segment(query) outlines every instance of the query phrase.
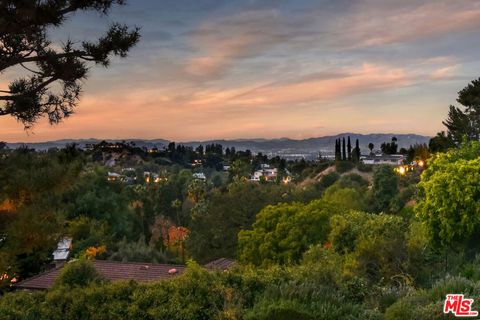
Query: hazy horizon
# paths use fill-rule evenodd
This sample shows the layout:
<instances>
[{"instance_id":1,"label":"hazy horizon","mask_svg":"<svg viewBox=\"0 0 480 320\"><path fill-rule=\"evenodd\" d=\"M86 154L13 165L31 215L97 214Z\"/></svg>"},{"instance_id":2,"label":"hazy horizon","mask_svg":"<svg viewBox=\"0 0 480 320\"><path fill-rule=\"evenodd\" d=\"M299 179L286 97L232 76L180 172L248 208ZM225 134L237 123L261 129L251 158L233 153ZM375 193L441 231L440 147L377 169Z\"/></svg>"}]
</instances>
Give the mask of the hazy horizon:
<instances>
[{"instance_id":1,"label":"hazy horizon","mask_svg":"<svg viewBox=\"0 0 480 320\"><path fill-rule=\"evenodd\" d=\"M429 137L434 137L431 135L424 135L412 132L405 133L393 132L372 132L368 133L350 132L339 132L337 133L302 138L286 137L262 137L260 136L248 138L242 137L226 138L220 137L216 138L198 139L178 140L170 139L163 137L146 138L130 137L93 137L71 138L60 138L52 140L12 141L2 140L5 142L13 144L24 143L42 143L59 141L66 140L97 140L101 141L104 140L108 141L119 140L131 141L142 140L148 141L155 140L163 140L181 143L198 142L222 140L232 141L251 140L278 140L282 139L301 140L343 135L389 135L393 136L398 135L415 135Z\"/></svg>"},{"instance_id":2,"label":"hazy horizon","mask_svg":"<svg viewBox=\"0 0 480 320\"><path fill-rule=\"evenodd\" d=\"M480 4L465 0L428 2L416 0L400 1L363 0L355 1L312 1L200 0L195 2L184 0L169 0L158 2L139 0L113 10L109 17L91 13L77 14L52 34L57 43L70 38L78 42L98 37L112 20L142 27L142 39L126 59L114 59L109 69L93 67L88 78L76 113L58 126L49 126L43 119L33 129L34 134L27 134L20 123L7 116L0 117L0 140L30 142L64 139L97 137L153 139L157 137L177 141L290 137L294 139L332 135L338 132L380 132L413 133L430 136L443 129L441 121L447 117L448 105L456 103L457 92L478 76L479 67ZM18 75L13 69L2 74L1 88Z\"/></svg>"}]
</instances>

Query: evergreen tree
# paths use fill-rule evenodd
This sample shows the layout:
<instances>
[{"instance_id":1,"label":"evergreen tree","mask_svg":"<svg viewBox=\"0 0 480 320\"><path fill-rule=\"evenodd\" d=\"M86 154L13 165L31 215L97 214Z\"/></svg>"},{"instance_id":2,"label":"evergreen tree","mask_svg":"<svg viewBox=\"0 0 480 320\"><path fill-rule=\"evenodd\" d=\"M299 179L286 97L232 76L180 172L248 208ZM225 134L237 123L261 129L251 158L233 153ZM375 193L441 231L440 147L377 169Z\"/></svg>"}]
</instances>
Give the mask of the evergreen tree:
<instances>
[{"instance_id":1,"label":"evergreen tree","mask_svg":"<svg viewBox=\"0 0 480 320\"><path fill-rule=\"evenodd\" d=\"M480 78L476 80L474 80L458 93L458 97L457 102L461 104L461 108L453 106L450 106L448 117L443 123L448 129L447 139L452 139L455 144L458 144L462 142L464 136L466 136L468 140L478 141L480 138Z\"/></svg>"},{"instance_id":2,"label":"evergreen tree","mask_svg":"<svg viewBox=\"0 0 480 320\"><path fill-rule=\"evenodd\" d=\"M350 136L348 136L348 142L347 146L348 160L351 161L352 159L352 148L351 143Z\"/></svg>"},{"instance_id":3,"label":"evergreen tree","mask_svg":"<svg viewBox=\"0 0 480 320\"><path fill-rule=\"evenodd\" d=\"M204 152L203 144L202 146L201 144L196 148L196 152L197 152L199 156L203 156Z\"/></svg>"},{"instance_id":4,"label":"evergreen tree","mask_svg":"<svg viewBox=\"0 0 480 320\"><path fill-rule=\"evenodd\" d=\"M455 147L455 144L450 134L447 134L443 131L439 132L438 132L436 136L430 139L429 144L429 148L431 152L444 152L451 148Z\"/></svg>"},{"instance_id":5,"label":"evergreen tree","mask_svg":"<svg viewBox=\"0 0 480 320\"><path fill-rule=\"evenodd\" d=\"M355 147L353 151L353 161L355 162L359 162L360 160L361 153L360 150L359 145L359 141L357 138L356 141Z\"/></svg>"},{"instance_id":6,"label":"evergreen tree","mask_svg":"<svg viewBox=\"0 0 480 320\"><path fill-rule=\"evenodd\" d=\"M387 154L395 154L397 153L398 145L396 142L398 141L396 137L392 137L391 142L389 143L382 143L381 145L381 149L382 153Z\"/></svg>"},{"instance_id":7,"label":"evergreen tree","mask_svg":"<svg viewBox=\"0 0 480 320\"><path fill-rule=\"evenodd\" d=\"M347 159L346 150L345 139L343 136L342 145L342 160L346 161L345 160Z\"/></svg>"},{"instance_id":8,"label":"evergreen tree","mask_svg":"<svg viewBox=\"0 0 480 320\"><path fill-rule=\"evenodd\" d=\"M139 28L130 29L125 25L113 23L103 36L92 42L86 41L73 41L69 39L62 43L54 43L51 38L51 31L61 26L75 12L96 11L106 15L115 4L123 5L125 0L81 0L43 1L33 0L13 1L0 1L0 74L23 67L25 72L14 79L3 79L11 82L5 87L0 88L0 116L12 116L28 128L44 116L53 124L72 114L78 102L83 83L86 78L91 63L108 67L112 56L125 57L129 51L140 39ZM5 80L0 83L6 84Z\"/></svg>"},{"instance_id":9,"label":"evergreen tree","mask_svg":"<svg viewBox=\"0 0 480 320\"><path fill-rule=\"evenodd\" d=\"M339 139L336 139L335 142L335 160L337 161L341 160L340 143Z\"/></svg>"}]
</instances>

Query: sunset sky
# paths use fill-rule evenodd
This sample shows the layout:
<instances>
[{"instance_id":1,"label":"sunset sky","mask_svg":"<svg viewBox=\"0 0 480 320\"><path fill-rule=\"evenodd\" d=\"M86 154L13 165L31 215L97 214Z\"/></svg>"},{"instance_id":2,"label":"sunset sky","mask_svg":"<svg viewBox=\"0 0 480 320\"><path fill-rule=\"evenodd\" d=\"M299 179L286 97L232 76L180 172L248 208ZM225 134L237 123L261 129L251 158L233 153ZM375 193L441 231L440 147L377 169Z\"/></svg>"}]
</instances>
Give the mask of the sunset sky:
<instances>
[{"instance_id":1,"label":"sunset sky","mask_svg":"<svg viewBox=\"0 0 480 320\"><path fill-rule=\"evenodd\" d=\"M33 142L67 138L161 138L179 141L220 138L288 137L297 139L348 132L365 133L414 133L432 135L442 129L441 121L446 117L448 106L455 103L456 93L470 81L480 76L480 1L446 0L419 1L353 0L289 0L130 0L128 5L114 9L108 18L92 13L75 14L61 29L52 31L54 39L64 41L70 38L76 41L97 38L112 20L142 27L142 39L125 60L113 60L111 68L93 67L75 114L60 125L50 126L41 120L29 133L11 117L0 117L0 140ZM13 71L0 74L1 87L16 76Z\"/></svg>"}]
</instances>

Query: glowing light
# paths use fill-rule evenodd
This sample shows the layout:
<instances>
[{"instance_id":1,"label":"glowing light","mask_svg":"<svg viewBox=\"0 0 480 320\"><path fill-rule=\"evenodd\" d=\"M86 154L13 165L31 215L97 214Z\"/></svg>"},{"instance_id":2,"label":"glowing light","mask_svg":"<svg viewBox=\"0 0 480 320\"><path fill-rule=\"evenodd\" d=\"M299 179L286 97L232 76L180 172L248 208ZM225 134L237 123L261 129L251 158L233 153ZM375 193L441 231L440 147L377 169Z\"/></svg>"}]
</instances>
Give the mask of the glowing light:
<instances>
[{"instance_id":1,"label":"glowing light","mask_svg":"<svg viewBox=\"0 0 480 320\"><path fill-rule=\"evenodd\" d=\"M398 172L402 175L404 175L406 172L406 170L404 166L400 166L398 169Z\"/></svg>"},{"instance_id":2,"label":"glowing light","mask_svg":"<svg viewBox=\"0 0 480 320\"><path fill-rule=\"evenodd\" d=\"M418 162L418 166L420 167L424 167L424 165L425 165L423 160L421 160Z\"/></svg>"}]
</instances>

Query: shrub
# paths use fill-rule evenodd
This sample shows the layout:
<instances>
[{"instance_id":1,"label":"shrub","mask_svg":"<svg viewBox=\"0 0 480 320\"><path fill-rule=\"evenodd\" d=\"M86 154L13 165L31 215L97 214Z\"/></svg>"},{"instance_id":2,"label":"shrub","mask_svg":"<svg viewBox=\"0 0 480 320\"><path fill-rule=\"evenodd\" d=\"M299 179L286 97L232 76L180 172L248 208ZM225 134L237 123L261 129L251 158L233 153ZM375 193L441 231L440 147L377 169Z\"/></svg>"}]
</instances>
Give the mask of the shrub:
<instances>
[{"instance_id":1,"label":"shrub","mask_svg":"<svg viewBox=\"0 0 480 320\"><path fill-rule=\"evenodd\" d=\"M329 219L335 208L331 205L322 201L318 200L305 205L296 203L290 204L281 204L274 206L267 206L256 216L256 221L253 225L253 230L243 230L238 234L239 244L239 248L238 253L240 261L257 265L264 265L297 263L310 245L321 243L326 240L329 232Z\"/></svg>"},{"instance_id":2,"label":"shrub","mask_svg":"<svg viewBox=\"0 0 480 320\"><path fill-rule=\"evenodd\" d=\"M430 296L432 300L441 300L445 299L446 294L453 293L463 293L466 295L470 295L475 293L476 289L475 282L459 276L448 276L443 279L438 280L429 291Z\"/></svg>"},{"instance_id":3,"label":"shrub","mask_svg":"<svg viewBox=\"0 0 480 320\"><path fill-rule=\"evenodd\" d=\"M55 282L56 286L62 285L71 287L78 286L86 286L92 283L98 283L102 282L103 278L94 267L92 262L87 260L77 260L67 263L66 265L62 270L59 276Z\"/></svg>"},{"instance_id":4,"label":"shrub","mask_svg":"<svg viewBox=\"0 0 480 320\"><path fill-rule=\"evenodd\" d=\"M331 172L321 177L320 183L323 188L327 188L335 183L340 177L340 175L336 172Z\"/></svg>"},{"instance_id":5,"label":"shrub","mask_svg":"<svg viewBox=\"0 0 480 320\"><path fill-rule=\"evenodd\" d=\"M361 162L359 162L356 167L357 167L358 170L362 172L372 172L374 166L369 164L365 164Z\"/></svg>"},{"instance_id":6,"label":"shrub","mask_svg":"<svg viewBox=\"0 0 480 320\"><path fill-rule=\"evenodd\" d=\"M393 198L397 195L398 191L398 178L392 167L388 165L382 165L376 168L373 178L373 189L372 187L373 195L374 205L377 212L382 212L388 211L392 202Z\"/></svg>"},{"instance_id":7,"label":"shrub","mask_svg":"<svg viewBox=\"0 0 480 320\"><path fill-rule=\"evenodd\" d=\"M46 293L40 292L16 292L14 293L9 293L0 298L0 314L2 320L15 320L19 319L26 320L36 320L40 318L40 312L38 307L43 300Z\"/></svg>"},{"instance_id":8,"label":"shrub","mask_svg":"<svg viewBox=\"0 0 480 320\"><path fill-rule=\"evenodd\" d=\"M145 244L144 238L142 235L137 242L128 242L125 238L119 242L116 249L109 258L109 260L119 261L126 262L143 262L162 263L166 263L172 260L168 257L166 253L154 247Z\"/></svg>"},{"instance_id":9,"label":"shrub","mask_svg":"<svg viewBox=\"0 0 480 320\"><path fill-rule=\"evenodd\" d=\"M338 161L335 163L336 171L339 173L344 173L352 170L355 166L356 165L352 162L348 161Z\"/></svg>"},{"instance_id":10,"label":"shrub","mask_svg":"<svg viewBox=\"0 0 480 320\"><path fill-rule=\"evenodd\" d=\"M346 174L341 177L337 182L338 185L343 188L356 188L358 189L367 188L369 184L368 181L358 174L354 173L349 173L351 174Z\"/></svg>"},{"instance_id":11,"label":"shrub","mask_svg":"<svg viewBox=\"0 0 480 320\"><path fill-rule=\"evenodd\" d=\"M412 295L408 295L394 303L385 311L384 320L408 320L412 319L417 320L422 320L426 319L429 320L440 319L444 317L443 312L443 301L431 302L424 291L419 291Z\"/></svg>"},{"instance_id":12,"label":"shrub","mask_svg":"<svg viewBox=\"0 0 480 320\"><path fill-rule=\"evenodd\" d=\"M305 311L305 307L297 302L285 300L278 301L267 303L265 302L257 306L252 310L245 316L245 320L292 320L292 319L299 320L311 320L315 319L312 315Z\"/></svg>"},{"instance_id":13,"label":"shrub","mask_svg":"<svg viewBox=\"0 0 480 320\"><path fill-rule=\"evenodd\" d=\"M419 189L420 200L416 209L417 215L427 227L434 244L444 246L455 245L463 242L477 239L480 232L480 220L478 219L480 186L478 182L480 178L480 142L472 142L464 145L459 150L452 150L446 153L434 155L428 163L429 167L422 173Z\"/></svg>"}]
</instances>

